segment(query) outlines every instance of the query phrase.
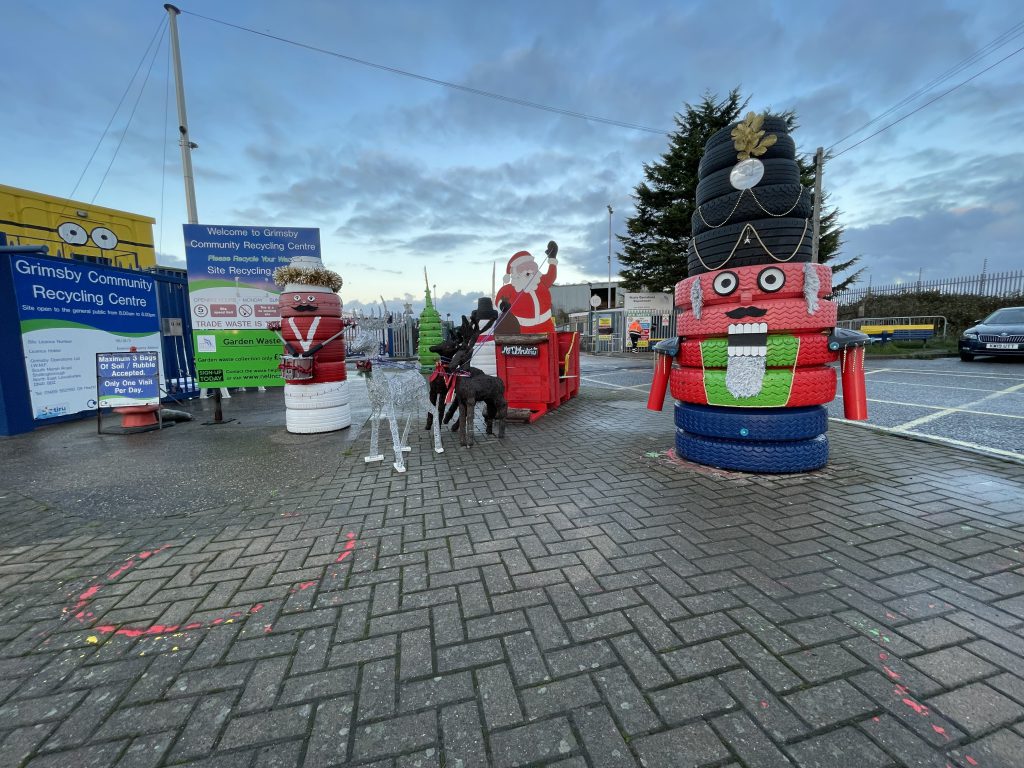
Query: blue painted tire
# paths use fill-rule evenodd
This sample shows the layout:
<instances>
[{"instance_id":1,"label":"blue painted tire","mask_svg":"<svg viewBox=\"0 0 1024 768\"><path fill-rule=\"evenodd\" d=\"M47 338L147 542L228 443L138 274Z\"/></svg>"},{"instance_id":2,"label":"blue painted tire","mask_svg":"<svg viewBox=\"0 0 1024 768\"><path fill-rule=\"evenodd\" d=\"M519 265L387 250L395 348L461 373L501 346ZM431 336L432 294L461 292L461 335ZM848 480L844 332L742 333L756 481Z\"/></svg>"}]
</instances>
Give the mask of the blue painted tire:
<instances>
[{"instance_id":1,"label":"blue painted tire","mask_svg":"<svg viewBox=\"0 0 1024 768\"><path fill-rule=\"evenodd\" d=\"M779 442L727 440L692 435L678 428L676 438L676 449L679 457L701 464L728 470L756 473L783 474L804 472L822 468L828 463L828 438L824 433L810 440Z\"/></svg>"},{"instance_id":2,"label":"blue painted tire","mask_svg":"<svg viewBox=\"0 0 1024 768\"><path fill-rule=\"evenodd\" d=\"M826 432L828 424L828 414L826 408L819 406L788 408L738 408L700 405L689 403L677 402L675 408L675 425L688 433L707 437L745 441L761 441L774 442L804 440L813 438Z\"/></svg>"}]
</instances>

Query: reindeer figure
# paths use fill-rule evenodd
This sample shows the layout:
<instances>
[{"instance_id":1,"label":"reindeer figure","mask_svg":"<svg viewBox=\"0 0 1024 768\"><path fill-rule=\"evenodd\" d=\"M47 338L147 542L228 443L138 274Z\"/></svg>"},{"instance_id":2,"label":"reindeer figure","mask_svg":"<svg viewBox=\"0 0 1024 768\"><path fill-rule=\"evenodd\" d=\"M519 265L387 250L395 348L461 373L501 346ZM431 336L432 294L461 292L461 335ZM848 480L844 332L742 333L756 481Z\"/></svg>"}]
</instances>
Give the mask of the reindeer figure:
<instances>
[{"instance_id":1,"label":"reindeer figure","mask_svg":"<svg viewBox=\"0 0 1024 768\"><path fill-rule=\"evenodd\" d=\"M427 383L418 370L405 369L389 375L380 370L375 375L372 362L368 361L359 373L365 377L371 409L371 432L369 453L364 459L366 463L384 460L384 454L378 452L379 422L386 418L391 432L395 460L393 466L397 472L406 472L403 453L411 450L407 440L412 417L422 409L430 408ZM357 336L350 348L357 352L376 351L378 343L375 334L363 329ZM434 425L434 449L436 453L443 453L440 431L440 421L435 412ZM398 424L399 418L404 414L406 418L404 428L400 435ZM378 361L378 368L386 367Z\"/></svg>"},{"instance_id":2,"label":"reindeer figure","mask_svg":"<svg viewBox=\"0 0 1024 768\"><path fill-rule=\"evenodd\" d=\"M493 434L494 421L498 423L497 438L504 438L508 406L504 393L505 389L504 384L500 378L480 372L476 374L457 376L455 387L455 395L459 408L459 423L460 445L466 447L472 447L474 443L474 433L475 409L478 402L485 403L484 419L486 426L486 434ZM463 348L454 353L449 368L454 372L466 370L472 353L470 349Z\"/></svg>"}]
</instances>

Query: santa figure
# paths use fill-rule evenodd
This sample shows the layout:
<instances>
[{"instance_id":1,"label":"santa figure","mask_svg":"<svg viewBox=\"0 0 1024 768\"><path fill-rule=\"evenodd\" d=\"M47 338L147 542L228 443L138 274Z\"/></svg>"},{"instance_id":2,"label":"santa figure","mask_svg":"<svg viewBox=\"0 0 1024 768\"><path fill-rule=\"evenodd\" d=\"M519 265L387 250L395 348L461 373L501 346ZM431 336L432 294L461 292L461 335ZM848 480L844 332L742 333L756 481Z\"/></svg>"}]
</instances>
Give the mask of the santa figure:
<instances>
[{"instance_id":1,"label":"santa figure","mask_svg":"<svg viewBox=\"0 0 1024 768\"><path fill-rule=\"evenodd\" d=\"M557 270L557 244L551 240L546 250L548 269L543 275L531 254L526 251L519 251L509 260L503 280L504 284L495 297L496 302L503 313L509 313L518 321L520 333L546 333L556 331L551 312L552 304L550 288L556 280Z\"/></svg>"}]
</instances>

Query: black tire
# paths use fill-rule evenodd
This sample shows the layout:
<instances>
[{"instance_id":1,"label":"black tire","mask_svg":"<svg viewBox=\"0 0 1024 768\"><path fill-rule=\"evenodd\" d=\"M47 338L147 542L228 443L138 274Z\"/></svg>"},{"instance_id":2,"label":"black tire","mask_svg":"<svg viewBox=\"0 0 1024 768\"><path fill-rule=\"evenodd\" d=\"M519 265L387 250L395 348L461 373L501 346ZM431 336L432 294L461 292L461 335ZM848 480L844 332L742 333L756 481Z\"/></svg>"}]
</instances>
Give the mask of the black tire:
<instances>
[{"instance_id":1,"label":"black tire","mask_svg":"<svg viewBox=\"0 0 1024 768\"><path fill-rule=\"evenodd\" d=\"M753 189L738 189L730 195L724 195L701 206L695 211L690 219L690 229L695 235L729 225L762 218L796 218L809 219L814 211L814 193L810 188L799 184L774 184L770 186L758 186Z\"/></svg>"},{"instance_id":2,"label":"black tire","mask_svg":"<svg viewBox=\"0 0 1024 768\"><path fill-rule=\"evenodd\" d=\"M974 361L975 357L974 355L968 352L961 351L959 354L960 360L964 362L970 362Z\"/></svg>"},{"instance_id":3,"label":"black tire","mask_svg":"<svg viewBox=\"0 0 1024 768\"><path fill-rule=\"evenodd\" d=\"M773 133L779 136L788 135L789 132L787 123L785 119L780 117L767 117L763 122L762 128L766 134ZM705 153L727 140L732 140L731 131L740 123L737 121L718 131L707 140L704 147Z\"/></svg>"},{"instance_id":4,"label":"black tire","mask_svg":"<svg viewBox=\"0 0 1024 768\"><path fill-rule=\"evenodd\" d=\"M710 174L727 167L730 168L738 162L736 149L732 142L725 142L704 154L699 164L698 171L698 179L702 179ZM763 161L769 159L784 159L795 160L795 143L789 135L778 135L777 141L757 158Z\"/></svg>"},{"instance_id":5,"label":"black tire","mask_svg":"<svg viewBox=\"0 0 1024 768\"><path fill-rule=\"evenodd\" d=\"M763 161L764 167L764 174L757 187L781 184L800 184L800 178L799 167L794 160L780 158ZM731 166L709 175L698 183L696 193L696 202L699 206L718 197L729 194L736 191L730 181Z\"/></svg>"},{"instance_id":6,"label":"black tire","mask_svg":"<svg viewBox=\"0 0 1024 768\"><path fill-rule=\"evenodd\" d=\"M727 225L759 219L768 216L775 218L810 218L813 212L813 191L798 184L785 184L760 187L739 191L713 199L698 209L691 218L692 233L696 235L721 228Z\"/></svg>"},{"instance_id":7,"label":"black tire","mask_svg":"<svg viewBox=\"0 0 1024 768\"><path fill-rule=\"evenodd\" d=\"M810 439L825 433L828 427L828 411L822 406L791 408L732 408L677 402L675 408L675 425L691 434L731 440L779 442Z\"/></svg>"},{"instance_id":8,"label":"black tire","mask_svg":"<svg viewBox=\"0 0 1024 768\"><path fill-rule=\"evenodd\" d=\"M694 435L678 428L676 436L676 449L679 457L704 465L744 472L780 474L804 472L821 468L828 463L828 440L825 434L806 440L779 442L725 440Z\"/></svg>"},{"instance_id":9,"label":"black tire","mask_svg":"<svg viewBox=\"0 0 1024 768\"><path fill-rule=\"evenodd\" d=\"M727 267L737 267L782 262L804 263L810 261L813 232L810 222L805 219L778 218L774 219L761 219L729 225L700 234L693 238L687 251L688 274L693 275ZM745 242L749 226L758 236L751 235L749 243Z\"/></svg>"}]
</instances>

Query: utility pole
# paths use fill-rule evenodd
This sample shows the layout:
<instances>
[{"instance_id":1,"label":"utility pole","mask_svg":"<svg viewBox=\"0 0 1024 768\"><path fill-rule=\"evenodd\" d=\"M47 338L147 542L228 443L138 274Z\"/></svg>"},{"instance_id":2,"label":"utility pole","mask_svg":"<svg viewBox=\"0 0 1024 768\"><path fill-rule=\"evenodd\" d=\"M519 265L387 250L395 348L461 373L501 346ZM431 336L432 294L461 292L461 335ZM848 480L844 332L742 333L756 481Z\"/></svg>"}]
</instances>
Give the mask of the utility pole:
<instances>
[{"instance_id":1,"label":"utility pole","mask_svg":"<svg viewBox=\"0 0 1024 768\"><path fill-rule=\"evenodd\" d=\"M823 164L823 155L824 151L823 147L818 147L815 156L815 184L813 206L813 216L812 263L819 263L819 247L821 204L821 195Z\"/></svg>"},{"instance_id":2,"label":"utility pole","mask_svg":"<svg viewBox=\"0 0 1024 768\"><path fill-rule=\"evenodd\" d=\"M612 218L613 210L610 204L607 207L609 217L608 222L608 305L607 309L612 310L612 294L611 271L612 239Z\"/></svg>"},{"instance_id":3,"label":"utility pole","mask_svg":"<svg viewBox=\"0 0 1024 768\"><path fill-rule=\"evenodd\" d=\"M177 111L179 122L179 144L181 149L183 177L184 181L188 224L199 224L198 218L191 155L191 150L199 146L192 142L189 135L184 90L178 33L176 20L181 10L169 3L163 6L169 15L170 42L175 78ZM214 424L223 424L222 395L220 388L213 388L214 410Z\"/></svg>"}]
</instances>

